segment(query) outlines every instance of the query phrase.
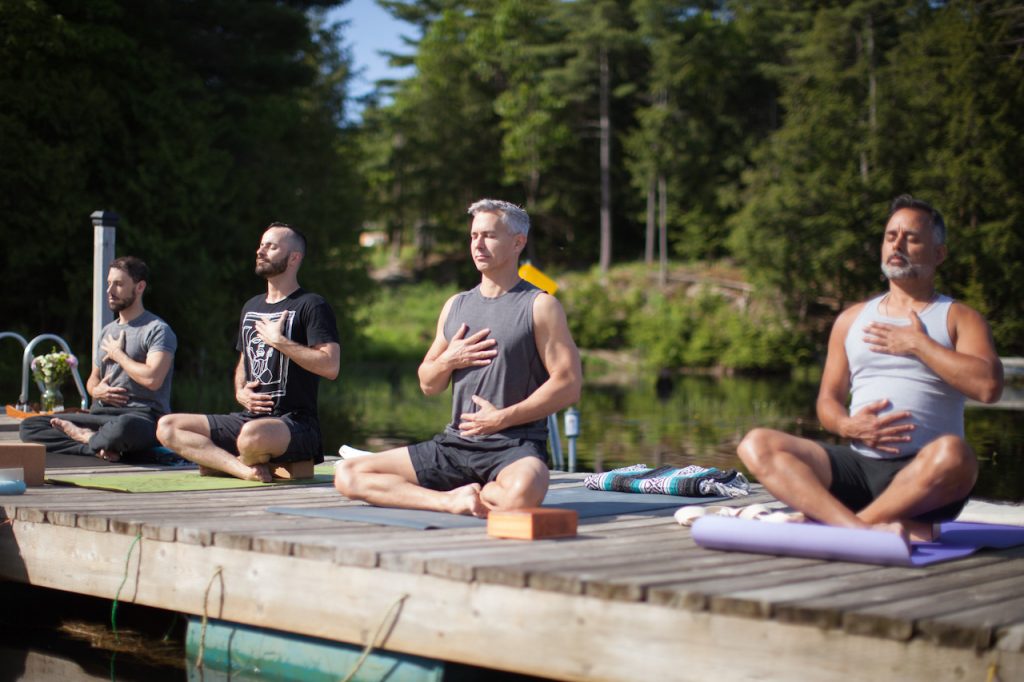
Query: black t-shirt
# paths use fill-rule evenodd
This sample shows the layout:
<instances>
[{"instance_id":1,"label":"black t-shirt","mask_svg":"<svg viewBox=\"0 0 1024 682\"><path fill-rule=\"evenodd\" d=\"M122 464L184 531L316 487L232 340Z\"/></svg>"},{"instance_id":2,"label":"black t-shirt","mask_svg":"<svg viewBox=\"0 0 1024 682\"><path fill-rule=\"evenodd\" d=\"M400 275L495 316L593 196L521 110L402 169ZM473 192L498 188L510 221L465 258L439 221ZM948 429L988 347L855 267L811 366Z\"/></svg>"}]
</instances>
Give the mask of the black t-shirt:
<instances>
[{"instance_id":1,"label":"black t-shirt","mask_svg":"<svg viewBox=\"0 0 1024 682\"><path fill-rule=\"evenodd\" d=\"M290 413L317 419L317 401L319 376L303 368L270 346L265 344L255 331L255 320L262 318L275 323L283 313L289 316L284 328L284 335L299 344L309 346L339 341L335 316L327 302L320 296L300 288L278 303L267 303L265 294L255 296L243 306L236 350L244 354L246 381L260 381L258 392L270 394L276 398L272 415L279 416Z\"/></svg>"}]
</instances>

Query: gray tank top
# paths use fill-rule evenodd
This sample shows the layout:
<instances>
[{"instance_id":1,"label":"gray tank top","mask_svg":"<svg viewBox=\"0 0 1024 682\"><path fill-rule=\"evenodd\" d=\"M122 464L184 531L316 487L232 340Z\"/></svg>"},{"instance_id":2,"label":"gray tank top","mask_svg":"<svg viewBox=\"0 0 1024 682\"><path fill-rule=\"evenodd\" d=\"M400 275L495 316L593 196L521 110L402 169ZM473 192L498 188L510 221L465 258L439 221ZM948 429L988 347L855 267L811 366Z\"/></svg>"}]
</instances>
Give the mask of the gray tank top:
<instances>
[{"instance_id":1,"label":"gray tank top","mask_svg":"<svg viewBox=\"0 0 1024 682\"><path fill-rule=\"evenodd\" d=\"M497 298L486 298L480 292L480 287L458 294L452 303L443 330L445 338L450 340L464 323L468 325L466 337L484 328L490 328L490 337L497 341L498 354L488 366L457 369L452 375L453 395L451 423L445 428L448 434L461 437L458 428L461 413L477 412L478 408L471 398L475 394L502 408L521 402L549 378L536 347L533 320L533 303L542 290L522 280L510 290ZM471 440L524 439L546 440L548 435L546 418L534 422L518 425L488 436L467 438Z\"/></svg>"},{"instance_id":2,"label":"gray tank top","mask_svg":"<svg viewBox=\"0 0 1024 682\"><path fill-rule=\"evenodd\" d=\"M892 318L881 314L879 304L884 296L879 296L867 302L849 330L845 343L851 378L851 394L850 415L855 414L867 404L882 399L889 399L890 405L880 413L908 410L911 414L909 421L917 426L910 434L911 442L899 444L900 454L886 453L856 442L850 446L863 455L877 459L911 456L940 435L953 434L962 438L964 434L963 416L965 396L948 384L916 357L898 356L871 351L863 339L865 326L874 321L897 325L908 325L909 318ZM947 318L953 298L941 295L919 315L929 336L943 347L954 349L948 331Z\"/></svg>"}]
</instances>

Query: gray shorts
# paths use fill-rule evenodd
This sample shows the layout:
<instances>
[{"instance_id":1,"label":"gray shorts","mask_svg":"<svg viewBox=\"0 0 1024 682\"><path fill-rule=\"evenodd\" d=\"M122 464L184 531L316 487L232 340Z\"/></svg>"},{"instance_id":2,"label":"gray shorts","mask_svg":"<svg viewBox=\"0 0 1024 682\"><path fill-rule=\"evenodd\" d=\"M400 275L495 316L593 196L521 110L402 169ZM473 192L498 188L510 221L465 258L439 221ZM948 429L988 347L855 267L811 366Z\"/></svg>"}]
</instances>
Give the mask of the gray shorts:
<instances>
[{"instance_id":1,"label":"gray shorts","mask_svg":"<svg viewBox=\"0 0 1024 682\"><path fill-rule=\"evenodd\" d=\"M467 440L443 432L430 440L409 446L410 457L420 485L433 490L446 491L471 483L485 484L496 479L501 470L518 460L527 457L535 457L546 463L547 459L546 442L524 439L511 439L476 441Z\"/></svg>"},{"instance_id":2,"label":"gray shorts","mask_svg":"<svg viewBox=\"0 0 1024 682\"><path fill-rule=\"evenodd\" d=\"M321 436L318 421L295 413L288 413L272 417L283 422L289 428L290 438L286 452L270 460L276 463L285 463L311 460L316 464L324 461L322 449ZM206 415L211 433L211 439L215 445L238 457L237 438L244 424L254 420L269 418L269 416L255 415L245 412L226 414Z\"/></svg>"},{"instance_id":3,"label":"gray shorts","mask_svg":"<svg viewBox=\"0 0 1024 682\"><path fill-rule=\"evenodd\" d=\"M905 457L888 459L876 459L862 455L849 446L818 442L826 451L830 461L832 473L832 483L828 491L852 511L857 512L866 507L879 496L891 483L894 477L914 460L915 455ZM931 523L954 519L959 515L967 501L968 497L961 499L915 517L915 520Z\"/></svg>"}]
</instances>

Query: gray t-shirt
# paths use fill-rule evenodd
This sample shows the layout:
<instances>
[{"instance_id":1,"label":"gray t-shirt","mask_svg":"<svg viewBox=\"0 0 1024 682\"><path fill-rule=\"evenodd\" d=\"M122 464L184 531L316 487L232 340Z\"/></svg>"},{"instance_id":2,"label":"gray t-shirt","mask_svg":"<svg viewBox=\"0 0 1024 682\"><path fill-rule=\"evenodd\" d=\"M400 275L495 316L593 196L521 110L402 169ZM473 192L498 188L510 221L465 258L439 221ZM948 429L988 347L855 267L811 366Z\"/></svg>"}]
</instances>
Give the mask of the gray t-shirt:
<instances>
[{"instance_id":1,"label":"gray t-shirt","mask_svg":"<svg viewBox=\"0 0 1024 682\"><path fill-rule=\"evenodd\" d=\"M462 436L458 428L462 414L480 410L472 400L472 395L479 395L500 409L523 401L549 378L536 346L533 321L533 304L541 290L524 280L497 298L483 297L479 286L458 295L453 301L443 330L446 339L451 340L462 324L468 325L467 337L484 328L490 328L489 338L496 339L498 354L489 365L456 369L452 375L453 397L452 421L446 428L447 434L473 441L513 439L547 440L547 419L517 425L491 435L468 437Z\"/></svg>"},{"instance_id":2,"label":"gray t-shirt","mask_svg":"<svg viewBox=\"0 0 1024 682\"><path fill-rule=\"evenodd\" d=\"M888 459L913 455L930 442L945 434L952 434L963 438L965 396L946 382L917 357L874 352L864 338L864 328L871 322L881 322L893 325L910 325L909 318L894 318L883 315L878 305L885 296L880 296L868 301L850 328L845 343L851 378L851 402L848 413L855 414L872 402L886 398L890 404L879 412L880 416L895 411L910 411L910 420L898 422L915 425L909 442L896 444L900 454L893 454L872 448L860 442L850 443L853 449L869 458ZM949 335L947 319L953 300L943 294L918 314L927 334L942 347L953 350L954 345Z\"/></svg>"},{"instance_id":3,"label":"gray t-shirt","mask_svg":"<svg viewBox=\"0 0 1024 682\"><path fill-rule=\"evenodd\" d=\"M101 341L109 336L115 338L125 331L124 349L127 355L136 361L144 363L149 353L160 351L174 354L177 346L176 336L167 323L149 311L145 311L127 324L122 324L116 319L104 327L100 336ZM137 384L120 365L108 359L101 363L102 352L98 344L93 361L95 366L99 367L101 378L105 378L109 385L127 388L129 395L129 399L125 407L150 408L162 414L170 413L170 398L173 369L173 364L159 389L154 391Z\"/></svg>"}]
</instances>

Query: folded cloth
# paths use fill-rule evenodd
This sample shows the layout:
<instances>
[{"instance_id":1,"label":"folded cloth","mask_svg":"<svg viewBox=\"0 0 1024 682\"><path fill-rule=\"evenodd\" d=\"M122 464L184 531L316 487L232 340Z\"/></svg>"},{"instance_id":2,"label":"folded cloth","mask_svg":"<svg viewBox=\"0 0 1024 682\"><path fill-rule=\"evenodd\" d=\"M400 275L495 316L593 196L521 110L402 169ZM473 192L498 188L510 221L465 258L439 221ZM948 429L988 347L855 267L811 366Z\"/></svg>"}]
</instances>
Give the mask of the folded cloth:
<instances>
[{"instance_id":1,"label":"folded cloth","mask_svg":"<svg viewBox=\"0 0 1024 682\"><path fill-rule=\"evenodd\" d=\"M654 469L643 464L637 464L601 473L589 474L584 480L584 484L588 489L622 492L663 494L690 497L710 496L731 497L741 497L749 494L749 483L742 474L733 469L722 470L694 465L683 467L661 466Z\"/></svg>"}]
</instances>

